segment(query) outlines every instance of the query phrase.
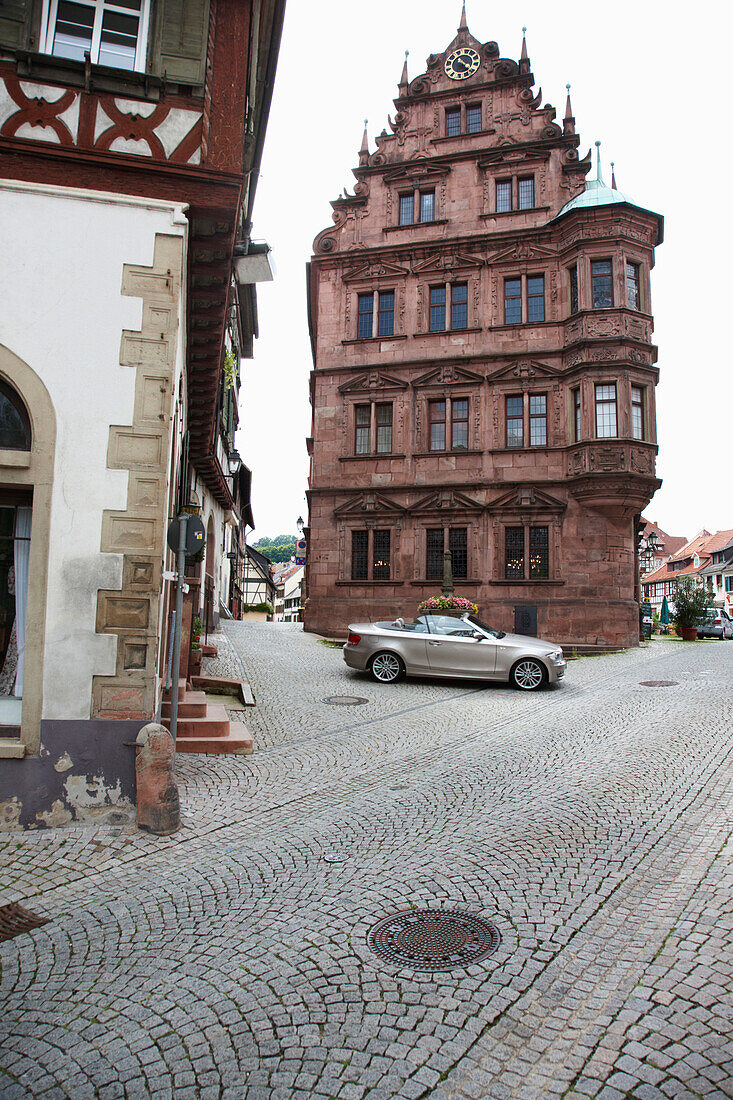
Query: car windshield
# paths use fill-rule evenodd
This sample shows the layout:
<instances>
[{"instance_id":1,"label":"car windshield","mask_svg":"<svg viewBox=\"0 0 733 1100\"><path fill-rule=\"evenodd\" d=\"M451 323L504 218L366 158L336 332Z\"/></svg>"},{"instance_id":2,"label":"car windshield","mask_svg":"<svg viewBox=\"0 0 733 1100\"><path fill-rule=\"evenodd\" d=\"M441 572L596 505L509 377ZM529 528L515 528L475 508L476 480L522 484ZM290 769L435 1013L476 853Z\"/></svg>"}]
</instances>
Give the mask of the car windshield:
<instances>
[{"instance_id":1,"label":"car windshield","mask_svg":"<svg viewBox=\"0 0 733 1100\"><path fill-rule=\"evenodd\" d=\"M506 632L494 629L474 615L468 615L467 617L468 621L477 626L486 633L498 639L505 637Z\"/></svg>"}]
</instances>

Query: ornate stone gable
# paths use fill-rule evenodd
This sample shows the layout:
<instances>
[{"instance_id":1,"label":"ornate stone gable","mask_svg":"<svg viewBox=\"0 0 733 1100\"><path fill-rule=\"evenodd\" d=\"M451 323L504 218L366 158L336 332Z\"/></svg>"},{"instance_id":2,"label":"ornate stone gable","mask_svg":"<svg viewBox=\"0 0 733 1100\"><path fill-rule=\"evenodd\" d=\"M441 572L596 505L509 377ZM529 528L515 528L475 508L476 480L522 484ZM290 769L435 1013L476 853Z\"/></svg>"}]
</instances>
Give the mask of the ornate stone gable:
<instances>
[{"instance_id":1,"label":"ornate stone gable","mask_svg":"<svg viewBox=\"0 0 733 1100\"><path fill-rule=\"evenodd\" d=\"M444 489L429 494L410 505L408 511L412 513L443 513L448 516L457 512L464 513L468 512L477 513L484 511L484 504L473 499L458 490L452 489Z\"/></svg>"},{"instance_id":2,"label":"ornate stone gable","mask_svg":"<svg viewBox=\"0 0 733 1100\"><path fill-rule=\"evenodd\" d=\"M468 384L474 386L484 381L484 376L468 369L450 364L446 364L435 368L413 379L411 384L415 388L419 388L437 385L455 385L464 386Z\"/></svg>"},{"instance_id":3,"label":"ornate stone gable","mask_svg":"<svg viewBox=\"0 0 733 1100\"><path fill-rule=\"evenodd\" d=\"M381 517L388 514L395 515L402 515L406 511L405 507L399 504L391 498L379 492L363 491L355 495L341 505L334 509L334 516L342 518L359 516L364 517L371 515Z\"/></svg>"},{"instance_id":4,"label":"ornate stone gable","mask_svg":"<svg viewBox=\"0 0 733 1100\"><path fill-rule=\"evenodd\" d=\"M492 513L499 512L510 512L516 514L524 512L561 514L568 507L566 502L534 486L522 485L506 492L496 498L487 505L487 510Z\"/></svg>"},{"instance_id":5,"label":"ornate stone gable","mask_svg":"<svg viewBox=\"0 0 733 1100\"><path fill-rule=\"evenodd\" d=\"M515 361L499 368L488 375L488 381L493 382L504 380L527 380L539 377L554 378L562 374L562 371L550 365L538 362L533 361Z\"/></svg>"},{"instance_id":6,"label":"ornate stone gable","mask_svg":"<svg viewBox=\"0 0 733 1100\"><path fill-rule=\"evenodd\" d=\"M367 374L363 374L350 380L339 387L339 392L344 395L351 394L371 394L391 390L408 390L408 384L400 379L380 371L373 371Z\"/></svg>"},{"instance_id":7,"label":"ornate stone gable","mask_svg":"<svg viewBox=\"0 0 733 1100\"><path fill-rule=\"evenodd\" d=\"M433 254L424 259L413 262L411 271L417 276L427 276L441 274L451 275L458 272L481 269L484 265L484 259L458 251L445 251L440 253Z\"/></svg>"},{"instance_id":8,"label":"ornate stone gable","mask_svg":"<svg viewBox=\"0 0 733 1100\"><path fill-rule=\"evenodd\" d=\"M342 273L342 281L346 283L385 277L392 278L403 278L410 274L409 269L381 258L376 258L375 260L358 263Z\"/></svg>"}]
</instances>

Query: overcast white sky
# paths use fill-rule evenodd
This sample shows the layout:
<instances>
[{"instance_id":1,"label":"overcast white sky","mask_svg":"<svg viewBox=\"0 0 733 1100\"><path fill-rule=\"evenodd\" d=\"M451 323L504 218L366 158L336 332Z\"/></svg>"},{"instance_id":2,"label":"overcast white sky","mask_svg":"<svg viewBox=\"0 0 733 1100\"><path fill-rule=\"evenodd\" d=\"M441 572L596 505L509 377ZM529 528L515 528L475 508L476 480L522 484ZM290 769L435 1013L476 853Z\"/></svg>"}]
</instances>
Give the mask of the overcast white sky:
<instances>
[{"instance_id":1,"label":"overcast white sky","mask_svg":"<svg viewBox=\"0 0 733 1100\"><path fill-rule=\"evenodd\" d=\"M665 217L665 235L651 279L660 375L657 397L659 445L658 473L665 481L645 513L670 534L691 537L701 529L733 528L731 477L733 370L729 332L730 170L723 165L725 142L720 128L728 109L728 44L733 23L731 3L670 4L647 0L614 0L613 5L576 0L550 5L541 0L501 5L487 0L467 0L468 28L481 41L497 40L502 56L518 60L524 23L536 86L562 119L569 81L581 156L600 139L605 179L610 183L610 160L615 160L618 189ZM329 201L353 186L364 117L369 119L370 148L386 123L408 48L410 78L424 71L428 54L442 51L454 37L460 16L460 0L309 0L288 0L276 85L255 209L254 237L272 244L277 267L276 281L258 286L260 332L253 361L245 361L239 450L253 472L254 542L261 536L295 532L298 515L306 519L307 458L304 441L310 430L308 379L312 364L306 319L305 268L315 235L332 222Z\"/></svg>"}]
</instances>

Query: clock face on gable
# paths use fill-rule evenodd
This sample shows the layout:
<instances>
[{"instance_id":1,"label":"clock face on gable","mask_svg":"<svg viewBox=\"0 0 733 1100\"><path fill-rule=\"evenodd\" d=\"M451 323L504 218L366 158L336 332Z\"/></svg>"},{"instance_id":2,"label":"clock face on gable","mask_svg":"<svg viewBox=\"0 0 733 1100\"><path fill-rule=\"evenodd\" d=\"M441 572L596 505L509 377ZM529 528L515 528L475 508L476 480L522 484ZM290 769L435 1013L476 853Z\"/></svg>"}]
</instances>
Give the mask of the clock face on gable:
<instances>
[{"instance_id":1,"label":"clock face on gable","mask_svg":"<svg viewBox=\"0 0 733 1100\"><path fill-rule=\"evenodd\" d=\"M449 54L445 61L444 68L446 75L452 80L462 80L466 79L476 72L480 64L480 56L474 49L467 47L460 47Z\"/></svg>"}]
</instances>

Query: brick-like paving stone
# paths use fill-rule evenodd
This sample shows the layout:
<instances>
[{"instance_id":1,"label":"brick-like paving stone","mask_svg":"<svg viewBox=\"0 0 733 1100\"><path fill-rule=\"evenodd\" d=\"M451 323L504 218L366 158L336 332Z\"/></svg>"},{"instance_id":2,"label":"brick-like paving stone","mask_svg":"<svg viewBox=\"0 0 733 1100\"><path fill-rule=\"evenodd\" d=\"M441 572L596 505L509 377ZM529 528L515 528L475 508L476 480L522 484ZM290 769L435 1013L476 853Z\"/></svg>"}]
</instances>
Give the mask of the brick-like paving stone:
<instances>
[{"instance_id":1,"label":"brick-like paving stone","mask_svg":"<svg viewBox=\"0 0 733 1100\"><path fill-rule=\"evenodd\" d=\"M258 704L243 715L256 743L252 757L180 756L178 763L184 821L174 838L153 838L127 825L2 834L0 903L18 899L52 922L0 946L0 1097L94 1097L368 1098L701 1097L733 1097L733 720L733 644L656 642L637 651L571 662L564 685L535 695L466 681L409 681L387 687L346 669L340 652L290 624L225 624L211 672L248 678ZM496 953L461 971L422 974L383 963L366 947L366 932L378 918L401 909L425 906L465 909L491 918L503 937ZM361 707L331 707L322 700L338 693L367 697ZM651 689L639 684L652 678L677 680L675 688Z\"/></svg>"}]
</instances>

